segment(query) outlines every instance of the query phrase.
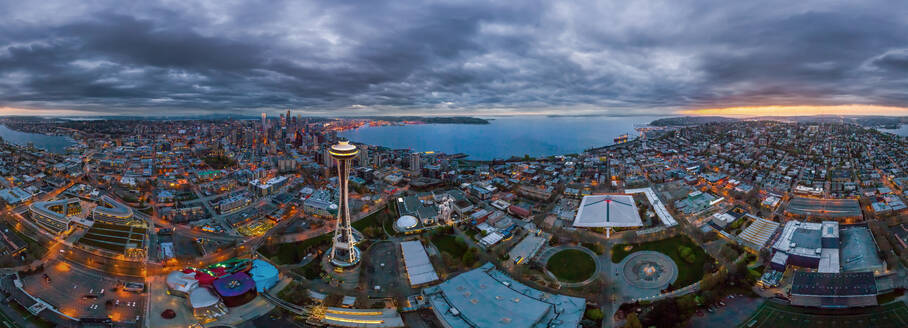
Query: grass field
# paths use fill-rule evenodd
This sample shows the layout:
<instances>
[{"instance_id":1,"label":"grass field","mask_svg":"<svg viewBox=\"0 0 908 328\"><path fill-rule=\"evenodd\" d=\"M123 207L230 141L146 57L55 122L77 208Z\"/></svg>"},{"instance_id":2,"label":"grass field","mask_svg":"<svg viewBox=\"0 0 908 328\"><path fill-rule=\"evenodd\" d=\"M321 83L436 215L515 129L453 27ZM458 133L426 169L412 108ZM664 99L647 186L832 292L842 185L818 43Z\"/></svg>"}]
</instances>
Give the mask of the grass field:
<instances>
[{"instance_id":1,"label":"grass field","mask_svg":"<svg viewBox=\"0 0 908 328\"><path fill-rule=\"evenodd\" d=\"M574 249L567 249L552 255L546 264L546 268L556 276L559 280L572 283L584 281L590 277L596 270L596 264L594 259L588 254L582 251Z\"/></svg>"},{"instance_id":2,"label":"grass field","mask_svg":"<svg viewBox=\"0 0 908 328\"><path fill-rule=\"evenodd\" d=\"M737 327L742 328L816 328L834 327L851 328L899 328L908 327L908 306L903 302L892 303L886 305L868 308L824 310L818 309L793 307L772 302L765 302L751 317Z\"/></svg>"},{"instance_id":3,"label":"grass field","mask_svg":"<svg viewBox=\"0 0 908 328\"><path fill-rule=\"evenodd\" d=\"M293 271L303 276L307 279L312 280L319 279L321 272L321 259L324 254L317 256L304 266L293 269Z\"/></svg>"},{"instance_id":4,"label":"grass field","mask_svg":"<svg viewBox=\"0 0 908 328\"><path fill-rule=\"evenodd\" d=\"M444 235L438 234L431 238L432 243L441 251L449 254L456 258L461 258L468 248L468 247L463 241L457 240L457 237L452 235Z\"/></svg>"},{"instance_id":5,"label":"grass field","mask_svg":"<svg viewBox=\"0 0 908 328\"><path fill-rule=\"evenodd\" d=\"M360 220L352 223L352 226L363 234L367 239L382 239L386 238L383 225L385 222L392 221L390 210L386 207L385 207Z\"/></svg>"},{"instance_id":6,"label":"grass field","mask_svg":"<svg viewBox=\"0 0 908 328\"><path fill-rule=\"evenodd\" d=\"M878 304L885 304L894 301L895 299L904 295L905 291L900 289L899 289L883 294L879 294L877 297Z\"/></svg>"},{"instance_id":7,"label":"grass field","mask_svg":"<svg viewBox=\"0 0 908 328\"><path fill-rule=\"evenodd\" d=\"M299 242L278 244L272 248L267 246L259 249L260 253L278 264L298 264L305 256L309 247L324 243L329 243L333 235L333 231L332 233L322 235Z\"/></svg>"},{"instance_id":8,"label":"grass field","mask_svg":"<svg viewBox=\"0 0 908 328\"><path fill-rule=\"evenodd\" d=\"M362 219L352 223L351 226L356 229L362 232L362 230L368 227L375 227L382 228L382 222L388 218L389 214L387 209L381 209L370 215Z\"/></svg>"},{"instance_id":9,"label":"grass field","mask_svg":"<svg viewBox=\"0 0 908 328\"><path fill-rule=\"evenodd\" d=\"M48 249L41 243L29 236L18 231L12 229L15 233L15 234L27 244L27 251L36 258L40 258L44 256Z\"/></svg>"},{"instance_id":10,"label":"grass field","mask_svg":"<svg viewBox=\"0 0 908 328\"><path fill-rule=\"evenodd\" d=\"M612 263L618 263L632 253L645 250L660 252L670 257L677 265L679 270L677 279L672 285L676 287L681 287L689 285L700 280L704 276L703 268L705 263L712 260L705 252L702 248L692 242L687 236L681 235L662 240L640 244L619 244L612 247ZM682 259L678 250L680 246L685 246L691 248L693 256L693 262L689 263Z\"/></svg>"}]
</instances>

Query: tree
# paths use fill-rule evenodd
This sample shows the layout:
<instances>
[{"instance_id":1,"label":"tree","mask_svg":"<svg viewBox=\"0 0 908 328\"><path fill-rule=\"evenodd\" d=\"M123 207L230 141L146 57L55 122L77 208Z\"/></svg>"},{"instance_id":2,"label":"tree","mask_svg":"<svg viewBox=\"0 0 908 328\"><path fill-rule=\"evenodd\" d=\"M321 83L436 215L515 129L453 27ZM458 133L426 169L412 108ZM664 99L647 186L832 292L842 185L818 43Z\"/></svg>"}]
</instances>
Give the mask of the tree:
<instances>
[{"instance_id":1,"label":"tree","mask_svg":"<svg viewBox=\"0 0 908 328\"><path fill-rule=\"evenodd\" d=\"M712 304L718 301L718 296L716 291L712 290L704 290L700 293L703 299L703 303L706 304Z\"/></svg>"},{"instance_id":2,"label":"tree","mask_svg":"<svg viewBox=\"0 0 908 328\"><path fill-rule=\"evenodd\" d=\"M636 313L631 313L627 316L626 320L626 324L625 322L624 328L643 328L643 326Z\"/></svg>"},{"instance_id":3,"label":"tree","mask_svg":"<svg viewBox=\"0 0 908 328\"><path fill-rule=\"evenodd\" d=\"M651 311L647 312L642 321L644 322L646 326L667 327L674 327L680 320L678 304L676 303L675 299L670 298L661 300L655 302Z\"/></svg>"},{"instance_id":4,"label":"tree","mask_svg":"<svg viewBox=\"0 0 908 328\"><path fill-rule=\"evenodd\" d=\"M705 274L701 280L700 289L705 291L707 290L711 290L720 284L725 280L726 276L726 271L723 269L713 273L709 273Z\"/></svg>"},{"instance_id":5,"label":"tree","mask_svg":"<svg viewBox=\"0 0 908 328\"><path fill-rule=\"evenodd\" d=\"M677 305L681 313L682 317L690 317L696 309L697 306L695 298L695 294L688 294L677 298Z\"/></svg>"},{"instance_id":6,"label":"tree","mask_svg":"<svg viewBox=\"0 0 908 328\"><path fill-rule=\"evenodd\" d=\"M603 319L604 315L601 309L595 308L590 308L592 309L587 309L585 313L586 318L587 318L594 321L598 321Z\"/></svg>"},{"instance_id":7,"label":"tree","mask_svg":"<svg viewBox=\"0 0 908 328\"><path fill-rule=\"evenodd\" d=\"M694 263L696 261L696 257L693 253L693 249L689 247L685 246L679 246L678 249L679 256L686 262L690 264Z\"/></svg>"},{"instance_id":8,"label":"tree","mask_svg":"<svg viewBox=\"0 0 908 328\"><path fill-rule=\"evenodd\" d=\"M472 267L475 264L476 260L476 255L477 251L475 248L471 248L466 251L462 257L462 261L464 265L468 267Z\"/></svg>"}]
</instances>

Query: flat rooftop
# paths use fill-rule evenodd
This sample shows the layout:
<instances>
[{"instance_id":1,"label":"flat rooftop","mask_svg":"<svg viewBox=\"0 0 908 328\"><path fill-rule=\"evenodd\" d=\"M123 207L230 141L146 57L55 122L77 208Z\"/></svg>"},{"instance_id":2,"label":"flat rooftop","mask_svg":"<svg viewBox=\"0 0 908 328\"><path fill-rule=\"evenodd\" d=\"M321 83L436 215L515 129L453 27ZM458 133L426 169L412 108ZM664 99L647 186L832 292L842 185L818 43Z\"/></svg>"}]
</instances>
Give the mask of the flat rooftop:
<instances>
[{"instance_id":1,"label":"flat rooftop","mask_svg":"<svg viewBox=\"0 0 908 328\"><path fill-rule=\"evenodd\" d=\"M841 249L841 265L844 272L875 271L884 269L883 261L878 256L877 247L871 232L867 227L861 226L844 227L840 230L842 246Z\"/></svg>"},{"instance_id":2,"label":"flat rooftop","mask_svg":"<svg viewBox=\"0 0 908 328\"><path fill-rule=\"evenodd\" d=\"M822 242L824 226L837 228L837 222L830 222L818 223L812 222L789 221L785 225L779 238L773 246L774 249L784 252L790 255L796 255L806 257L821 258L821 251L824 247Z\"/></svg>"},{"instance_id":3,"label":"flat rooftop","mask_svg":"<svg viewBox=\"0 0 908 328\"><path fill-rule=\"evenodd\" d=\"M794 275L790 294L805 295L836 296L846 296L877 295L877 290L876 283L872 272L832 273L824 273L797 271Z\"/></svg>"},{"instance_id":4,"label":"flat rooftop","mask_svg":"<svg viewBox=\"0 0 908 328\"><path fill-rule=\"evenodd\" d=\"M132 217L133 213L131 208L121 203L106 195L103 195L101 199L100 205L96 206L93 211L100 214L113 217L122 218L127 218Z\"/></svg>"},{"instance_id":5,"label":"flat rooftop","mask_svg":"<svg viewBox=\"0 0 908 328\"><path fill-rule=\"evenodd\" d=\"M439 278L430 260L422 243L418 240L406 241L400 243L406 268L407 275L411 286L419 285L437 281Z\"/></svg>"},{"instance_id":6,"label":"flat rooftop","mask_svg":"<svg viewBox=\"0 0 908 328\"><path fill-rule=\"evenodd\" d=\"M489 327L538 328L545 327L577 327L582 318L586 303L584 299L548 293L533 289L518 282L494 268L493 264L487 263L481 267L456 276L439 285L423 289L439 319L449 327L458 328Z\"/></svg>"},{"instance_id":7,"label":"flat rooftop","mask_svg":"<svg viewBox=\"0 0 908 328\"><path fill-rule=\"evenodd\" d=\"M825 218L838 218L857 217L862 216L861 208L857 200L851 199L819 199L800 197L794 197L789 203L787 211L792 214L805 216Z\"/></svg>"},{"instance_id":8,"label":"flat rooftop","mask_svg":"<svg viewBox=\"0 0 908 328\"><path fill-rule=\"evenodd\" d=\"M528 262L538 251L546 242L546 238L539 236L529 234L509 251L509 256L511 261Z\"/></svg>"}]
</instances>

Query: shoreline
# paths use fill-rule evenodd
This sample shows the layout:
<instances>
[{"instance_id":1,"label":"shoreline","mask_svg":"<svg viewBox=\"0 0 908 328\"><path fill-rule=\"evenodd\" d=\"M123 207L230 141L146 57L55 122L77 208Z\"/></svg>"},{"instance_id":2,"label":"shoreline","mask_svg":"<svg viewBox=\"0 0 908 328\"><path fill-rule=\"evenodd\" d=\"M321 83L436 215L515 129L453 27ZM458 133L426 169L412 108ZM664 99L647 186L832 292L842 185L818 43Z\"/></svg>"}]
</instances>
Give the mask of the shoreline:
<instances>
[{"instance_id":1,"label":"shoreline","mask_svg":"<svg viewBox=\"0 0 908 328\"><path fill-rule=\"evenodd\" d=\"M0 123L0 125L11 131L24 134L48 137L56 137L63 138L68 144L64 146L60 152L50 151L46 145L34 145L34 148L45 152L57 155L65 155L67 152L67 148L81 144L78 140L70 135L64 134L52 134L44 132L35 132L23 131L10 126L5 123ZM9 138L4 138L1 136L3 143L19 147L27 147L28 142L21 144L10 141Z\"/></svg>"}]
</instances>

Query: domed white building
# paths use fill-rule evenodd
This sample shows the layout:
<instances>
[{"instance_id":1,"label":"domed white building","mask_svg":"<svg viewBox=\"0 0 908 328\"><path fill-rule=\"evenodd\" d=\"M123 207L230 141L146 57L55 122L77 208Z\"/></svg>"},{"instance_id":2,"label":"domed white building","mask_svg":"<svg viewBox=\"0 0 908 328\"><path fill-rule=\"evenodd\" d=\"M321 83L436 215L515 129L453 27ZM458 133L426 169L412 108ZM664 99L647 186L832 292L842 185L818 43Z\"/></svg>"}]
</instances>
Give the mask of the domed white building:
<instances>
[{"instance_id":1,"label":"domed white building","mask_svg":"<svg viewBox=\"0 0 908 328\"><path fill-rule=\"evenodd\" d=\"M395 223L394 228L397 232L405 232L417 227L419 221L416 217L409 215L404 215L399 218Z\"/></svg>"},{"instance_id":2,"label":"domed white building","mask_svg":"<svg viewBox=\"0 0 908 328\"><path fill-rule=\"evenodd\" d=\"M228 313L228 309L218 296L208 288L204 287L200 287L193 290L189 295L189 303L193 310L194 317L205 322L209 322Z\"/></svg>"}]
</instances>

